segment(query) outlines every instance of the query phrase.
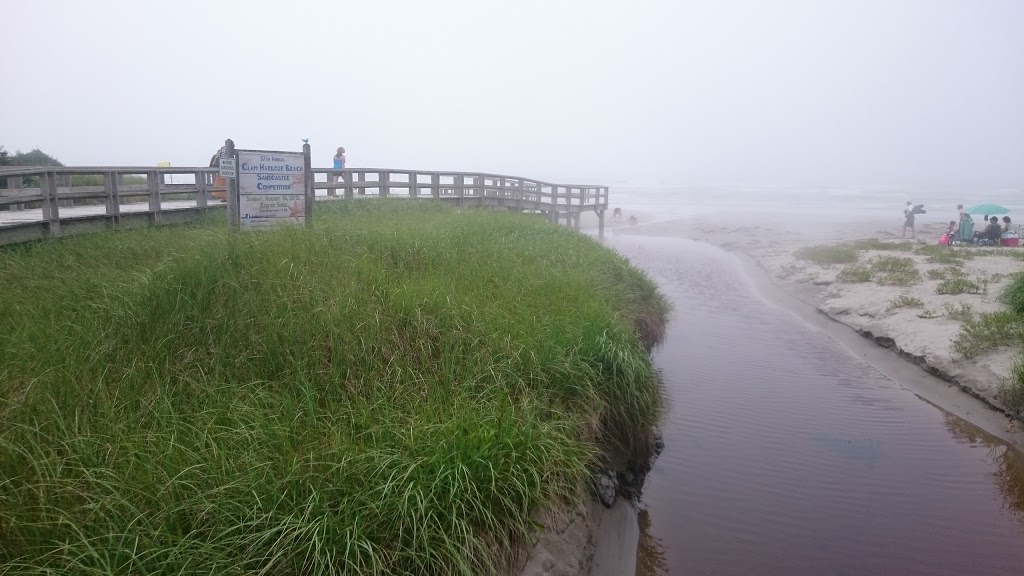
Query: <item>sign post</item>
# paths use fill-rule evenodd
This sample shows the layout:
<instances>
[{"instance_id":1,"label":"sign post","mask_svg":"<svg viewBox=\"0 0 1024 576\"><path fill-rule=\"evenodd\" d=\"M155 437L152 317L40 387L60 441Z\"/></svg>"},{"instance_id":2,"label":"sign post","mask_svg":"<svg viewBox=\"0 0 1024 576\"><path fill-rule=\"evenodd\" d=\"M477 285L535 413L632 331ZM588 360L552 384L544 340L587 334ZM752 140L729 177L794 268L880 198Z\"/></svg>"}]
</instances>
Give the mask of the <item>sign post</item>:
<instances>
[{"instance_id":1,"label":"sign post","mask_svg":"<svg viewBox=\"0 0 1024 576\"><path fill-rule=\"evenodd\" d=\"M252 150L237 150L235 155L237 174L237 210L233 224L243 230L266 229L288 224L303 226L312 218L312 205L313 177L309 159L309 146L305 144L303 152Z\"/></svg>"}]
</instances>

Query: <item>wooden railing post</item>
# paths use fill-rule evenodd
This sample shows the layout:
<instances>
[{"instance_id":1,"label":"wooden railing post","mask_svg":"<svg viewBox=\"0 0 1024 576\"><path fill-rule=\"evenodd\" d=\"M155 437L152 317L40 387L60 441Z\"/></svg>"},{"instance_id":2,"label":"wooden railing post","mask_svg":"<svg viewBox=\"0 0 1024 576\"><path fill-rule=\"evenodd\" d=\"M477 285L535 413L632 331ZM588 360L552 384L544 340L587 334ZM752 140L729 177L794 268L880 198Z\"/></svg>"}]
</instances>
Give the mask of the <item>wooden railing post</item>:
<instances>
[{"instance_id":1,"label":"wooden railing post","mask_svg":"<svg viewBox=\"0 0 1024 576\"><path fill-rule=\"evenodd\" d=\"M197 207L202 208L206 208L208 205L208 192L207 185L208 187L206 171L197 171L195 174L195 180L197 191L196 199Z\"/></svg>"},{"instance_id":2,"label":"wooden railing post","mask_svg":"<svg viewBox=\"0 0 1024 576\"><path fill-rule=\"evenodd\" d=\"M410 184L409 192L411 198L418 198L418 176L416 172L412 172L409 176Z\"/></svg>"},{"instance_id":3,"label":"wooden railing post","mask_svg":"<svg viewBox=\"0 0 1024 576\"><path fill-rule=\"evenodd\" d=\"M465 175L460 173L453 178L453 183L457 197L461 200L465 195Z\"/></svg>"},{"instance_id":4,"label":"wooden railing post","mask_svg":"<svg viewBox=\"0 0 1024 576\"><path fill-rule=\"evenodd\" d=\"M431 173L431 194L434 199L440 198L440 177L439 173Z\"/></svg>"},{"instance_id":5,"label":"wooden railing post","mask_svg":"<svg viewBox=\"0 0 1024 576\"><path fill-rule=\"evenodd\" d=\"M387 171L381 171L378 176L380 185L379 190L379 195L382 197L388 197L390 193L390 173Z\"/></svg>"},{"instance_id":6,"label":"wooden railing post","mask_svg":"<svg viewBox=\"0 0 1024 576\"><path fill-rule=\"evenodd\" d=\"M349 199L353 199L352 173L346 170L340 174L344 184L344 198Z\"/></svg>"},{"instance_id":7,"label":"wooden railing post","mask_svg":"<svg viewBox=\"0 0 1024 576\"><path fill-rule=\"evenodd\" d=\"M6 180L9 189L19 189L23 188L24 182L24 176L8 176ZM11 208L16 211L20 211L24 209L24 204L11 204Z\"/></svg>"},{"instance_id":8,"label":"wooden railing post","mask_svg":"<svg viewBox=\"0 0 1024 576\"><path fill-rule=\"evenodd\" d=\"M110 224L115 226L119 224L120 208L120 204L118 175L113 172L108 172L104 174L104 186L106 197L106 214L109 218Z\"/></svg>"},{"instance_id":9,"label":"wooden railing post","mask_svg":"<svg viewBox=\"0 0 1024 576\"><path fill-rule=\"evenodd\" d=\"M357 175L358 177L358 182L361 184L365 184L365 172L360 171ZM366 190L365 186L360 186L356 192L359 196L365 196L365 190Z\"/></svg>"},{"instance_id":10,"label":"wooden railing post","mask_svg":"<svg viewBox=\"0 0 1024 576\"><path fill-rule=\"evenodd\" d=\"M147 174L147 184L149 196L149 210L151 214L150 218L153 224L159 224L161 220L160 214L161 208L161 198L160 196L162 175L155 171L149 171Z\"/></svg>"},{"instance_id":11,"label":"wooden railing post","mask_svg":"<svg viewBox=\"0 0 1024 576\"><path fill-rule=\"evenodd\" d=\"M560 217L558 206L558 186L553 184L551 187L552 195L552 214L553 222L557 224L559 223Z\"/></svg>"},{"instance_id":12,"label":"wooden railing post","mask_svg":"<svg viewBox=\"0 0 1024 576\"><path fill-rule=\"evenodd\" d=\"M44 172L40 174L40 186L42 194L43 206L43 218L47 220L49 233L51 237L56 237L60 236L60 226L59 203L57 188L57 175L53 172Z\"/></svg>"}]
</instances>

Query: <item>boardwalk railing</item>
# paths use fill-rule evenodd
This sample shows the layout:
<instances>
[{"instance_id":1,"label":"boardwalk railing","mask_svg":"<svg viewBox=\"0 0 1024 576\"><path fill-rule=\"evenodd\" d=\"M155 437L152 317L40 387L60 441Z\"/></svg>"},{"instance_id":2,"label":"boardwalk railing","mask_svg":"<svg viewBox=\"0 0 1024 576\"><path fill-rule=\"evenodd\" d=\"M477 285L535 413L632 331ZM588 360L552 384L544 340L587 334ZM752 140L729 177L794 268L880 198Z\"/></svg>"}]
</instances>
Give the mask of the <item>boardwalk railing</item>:
<instances>
[{"instance_id":1,"label":"boardwalk railing","mask_svg":"<svg viewBox=\"0 0 1024 576\"><path fill-rule=\"evenodd\" d=\"M227 185L214 168L70 167L17 167L0 169L0 244L15 242L101 228L161 224L187 221L210 209L224 209ZM605 210L608 206L608 186L555 184L513 176L476 173L357 168L344 170L314 169L314 186L319 200L388 197L439 200L463 206L490 206L543 214L554 223L564 221L579 230L581 212L593 212L598 216L599 234L603 235Z\"/></svg>"}]
</instances>

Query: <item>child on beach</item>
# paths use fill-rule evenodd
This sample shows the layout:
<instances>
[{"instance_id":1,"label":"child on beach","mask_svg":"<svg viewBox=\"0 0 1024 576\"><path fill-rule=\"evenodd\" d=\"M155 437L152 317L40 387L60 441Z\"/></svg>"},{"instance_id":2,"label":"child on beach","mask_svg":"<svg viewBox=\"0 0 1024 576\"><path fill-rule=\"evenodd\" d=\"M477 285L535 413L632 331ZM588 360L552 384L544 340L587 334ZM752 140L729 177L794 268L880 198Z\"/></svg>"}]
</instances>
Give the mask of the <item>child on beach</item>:
<instances>
[{"instance_id":1,"label":"child on beach","mask_svg":"<svg viewBox=\"0 0 1024 576\"><path fill-rule=\"evenodd\" d=\"M949 245L955 236L957 232L959 227L957 221L950 221L946 231L940 238L939 243L941 245Z\"/></svg>"}]
</instances>

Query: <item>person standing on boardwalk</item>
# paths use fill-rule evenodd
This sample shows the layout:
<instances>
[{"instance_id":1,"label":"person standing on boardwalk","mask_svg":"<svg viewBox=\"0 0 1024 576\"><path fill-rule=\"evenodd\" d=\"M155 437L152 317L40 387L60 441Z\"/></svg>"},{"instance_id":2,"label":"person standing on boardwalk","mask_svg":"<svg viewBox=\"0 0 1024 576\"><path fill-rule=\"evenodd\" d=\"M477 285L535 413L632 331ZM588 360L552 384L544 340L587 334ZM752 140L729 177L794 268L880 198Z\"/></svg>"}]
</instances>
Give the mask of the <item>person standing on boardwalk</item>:
<instances>
[{"instance_id":1,"label":"person standing on boardwalk","mask_svg":"<svg viewBox=\"0 0 1024 576\"><path fill-rule=\"evenodd\" d=\"M346 160L344 147L339 147L333 159L333 169L337 170L341 170L345 168L345 162ZM336 174L332 174L331 179L332 183L337 183L340 176Z\"/></svg>"},{"instance_id":2,"label":"person standing on boardwalk","mask_svg":"<svg viewBox=\"0 0 1024 576\"><path fill-rule=\"evenodd\" d=\"M911 237L913 240L916 236L915 227L915 210L911 201L907 201L904 213L905 220L901 237L905 237L907 229L909 228L911 232Z\"/></svg>"},{"instance_id":3,"label":"person standing on boardwalk","mask_svg":"<svg viewBox=\"0 0 1024 576\"><path fill-rule=\"evenodd\" d=\"M210 197L216 200L222 201L226 201L227 197L227 180L216 172L213 177L213 186L224 189L210 192ZM218 168L221 159L226 153L226 146L221 146L211 158L209 165L210 168Z\"/></svg>"}]
</instances>

